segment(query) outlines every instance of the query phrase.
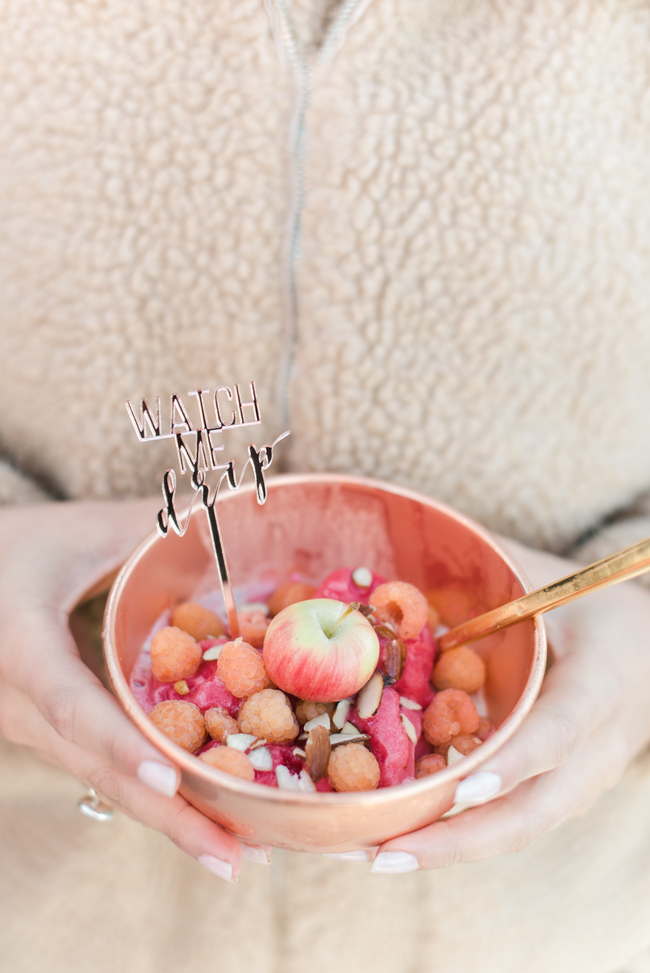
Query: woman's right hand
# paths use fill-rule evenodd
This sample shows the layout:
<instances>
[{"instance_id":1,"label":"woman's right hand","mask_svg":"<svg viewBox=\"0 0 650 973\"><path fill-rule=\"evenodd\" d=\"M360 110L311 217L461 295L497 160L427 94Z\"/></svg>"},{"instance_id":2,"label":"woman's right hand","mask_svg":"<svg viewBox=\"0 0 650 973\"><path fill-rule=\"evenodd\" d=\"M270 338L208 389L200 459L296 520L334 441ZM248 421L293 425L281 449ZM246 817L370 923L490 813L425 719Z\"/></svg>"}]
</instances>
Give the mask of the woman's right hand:
<instances>
[{"instance_id":1,"label":"woman's right hand","mask_svg":"<svg viewBox=\"0 0 650 973\"><path fill-rule=\"evenodd\" d=\"M110 693L82 661L68 626L68 615L83 594L122 563L155 522L156 502L148 501L67 503L0 508L0 732L11 741L32 747L61 765L78 779L95 790L101 799L146 825L164 833L183 850L229 881L235 880L241 866L242 850L237 839L208 819L176 793L180 780L178 769L138 732ZM247 857L263 860L254 850L244 849Z\"/></svg>"}]
</instances>

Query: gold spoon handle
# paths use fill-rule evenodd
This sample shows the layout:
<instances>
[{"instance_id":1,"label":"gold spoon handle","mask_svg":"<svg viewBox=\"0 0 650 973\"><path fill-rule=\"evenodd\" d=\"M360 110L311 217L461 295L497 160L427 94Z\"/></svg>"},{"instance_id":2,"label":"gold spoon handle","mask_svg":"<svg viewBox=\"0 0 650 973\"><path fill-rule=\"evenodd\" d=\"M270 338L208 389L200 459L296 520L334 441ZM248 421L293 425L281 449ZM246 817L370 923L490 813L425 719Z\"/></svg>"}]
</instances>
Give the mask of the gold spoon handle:
<instances>
[{"instance_id":1,"label":"gold spoon handle","mask_svg":"<svg viewBox=\"0 0 650 973\"><path fill-rule=\"evenodd\" d=\"M483 637L530 617L551 610L590 593L618 582L636 577L650 569L650 537L640 542L605 558L533 592L481 615L453 628L439 638L440 649L446 650Z\"/></svg>"}]
</instances>

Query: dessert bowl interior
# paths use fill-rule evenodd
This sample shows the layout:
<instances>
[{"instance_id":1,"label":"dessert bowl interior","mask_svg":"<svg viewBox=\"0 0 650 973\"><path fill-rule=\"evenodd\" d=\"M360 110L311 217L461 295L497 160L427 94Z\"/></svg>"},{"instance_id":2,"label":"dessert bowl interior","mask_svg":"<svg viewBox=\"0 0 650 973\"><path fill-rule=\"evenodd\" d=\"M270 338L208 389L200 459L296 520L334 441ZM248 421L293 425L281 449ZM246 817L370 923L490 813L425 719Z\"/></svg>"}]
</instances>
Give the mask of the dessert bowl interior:
<instances>
[{"instance_id":1,"label":"dessert bowl interior","mask_svg":"<svg viewBox=\"0 0 650 973\"><path fill-rule=\"evenodd\" d=\"M432 822L451 808L457 781L473 772L501 746L523 720L539 690L545 669L546 643L542 619L527 620L474 644L487 663L488 674L484 692L489 716L498 731L476 751L442 771L418 781L362 793L309 793L272 788L240 780L213 768L173 744L148 719L129 690L130 672L154 623L166 609L219 585L203 510L194 511L185 536L152 534L126 562L111 591L104 624L104 645L107 668L117 697L140 731L182 769L181 794L206 815L246 839L294 850L336 852L369 847ZM388 578L409 581L424 591L435 589L460 593L463 613L470 617L514 599L531 589L523 574L489 534L463 515L425 496L386 483L340 475L283 475L269 480L267 504L258 506L253 485L222 496L216 505L233 585L262 581L286 581L293 573L317 585L335 568L365 566Z\"/></svg>"}]
</instances>

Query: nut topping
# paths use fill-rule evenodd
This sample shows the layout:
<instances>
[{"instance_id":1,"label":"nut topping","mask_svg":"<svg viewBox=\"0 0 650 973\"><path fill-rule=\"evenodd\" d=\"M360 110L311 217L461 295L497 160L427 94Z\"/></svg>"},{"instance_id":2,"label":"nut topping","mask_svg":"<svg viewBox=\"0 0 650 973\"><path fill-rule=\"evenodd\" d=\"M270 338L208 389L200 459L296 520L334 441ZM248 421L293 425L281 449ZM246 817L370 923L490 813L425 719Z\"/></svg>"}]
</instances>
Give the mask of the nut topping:
<instances>
[{"instance_id":1,"label":"nut topping","mask_svg":"<svg viewBox=\"0 0 650 973\"><path fill-rule=\"evenodd\" d=\"M388 681L391 685L402 677L404 670L406 659L406 647L403 641L398 638L391 638L391 640L385 643L382 654L381 669L386 678L384 682Z\"/></svg>"},{"instance_id":2,"label":"nut topping","mask_svg":"<svg viewBox=\"0 0 650 973\"><path fill-rule=\"evenodd\" d=\"M384 685L383 677L381 672L377 671L362 688L359 693L357 699L357 709L359 717L364 720L369 718L375 715L380 705L382 697Z\"/></svg>"},{"instance_id":3,"label":"nut topping","mask_svg":"<svg viewBox=\"0 0 650 973\"><path fill-rule=\"evenodd\" d=\"M331 751L331 747L329 734L326 728L321 725L317 725L309 733L308 740L305 749L305 755L307 770L311 778L314 782L318 782L326 773Z\"/></svg>"}]
</instances>

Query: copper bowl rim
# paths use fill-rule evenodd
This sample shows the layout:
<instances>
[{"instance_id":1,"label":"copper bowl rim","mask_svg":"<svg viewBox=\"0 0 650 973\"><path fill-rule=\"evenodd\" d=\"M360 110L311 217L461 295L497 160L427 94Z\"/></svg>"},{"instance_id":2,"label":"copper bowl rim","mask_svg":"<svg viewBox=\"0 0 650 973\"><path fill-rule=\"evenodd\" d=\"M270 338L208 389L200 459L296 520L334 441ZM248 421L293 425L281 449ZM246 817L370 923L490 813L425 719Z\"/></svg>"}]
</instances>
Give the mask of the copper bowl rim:
<instances>
[{"instance_id":1,"label":"copper bowl rim","mask_svg":"<svg viewBox=\"0 0 650 973\"><path fill-rule=\"evenodd\" d=\"M148 740L185 773L252 799L309 807L315 804L331 806L364 805L370 807L385 805L416 795L420 796L473 773L496 753L515 732L530 710L539 692L545 672L547 643L544 622L540 615L534 618L534 656L527 682L515 708L491 738L475 751L447 768L425 778L371 791L350 793L293 791L242 780L210 766L173 743L152 723L136 701L120 666L116 649L115 629L116 609L132 569L146 551L163 540L155 530L135 550L122 567L111 589L105 611L103 631L104 654L109 678L115 693L127 714ZM433 507L460 523L479 536L508 566L527 593L532 587L524 572L488 531L470 518L447 505L418 492L381 480L337 474L282 474L268 479L269 494L280 485L319 483L367 486ZM255 484L248 484L238 489L237 494L254 493ZM224 494L217 499L221 509L232 498L233 494Z\"/></svg>"}]
</instances>

